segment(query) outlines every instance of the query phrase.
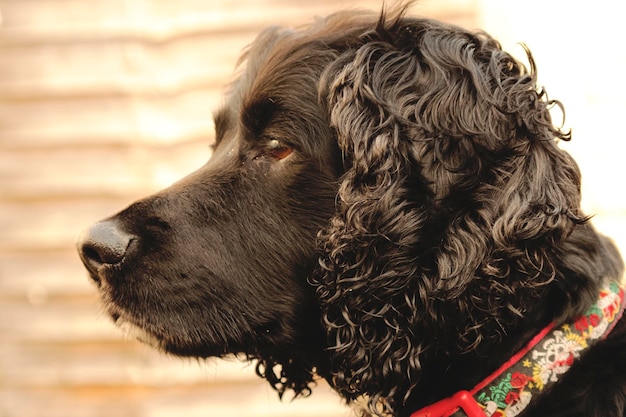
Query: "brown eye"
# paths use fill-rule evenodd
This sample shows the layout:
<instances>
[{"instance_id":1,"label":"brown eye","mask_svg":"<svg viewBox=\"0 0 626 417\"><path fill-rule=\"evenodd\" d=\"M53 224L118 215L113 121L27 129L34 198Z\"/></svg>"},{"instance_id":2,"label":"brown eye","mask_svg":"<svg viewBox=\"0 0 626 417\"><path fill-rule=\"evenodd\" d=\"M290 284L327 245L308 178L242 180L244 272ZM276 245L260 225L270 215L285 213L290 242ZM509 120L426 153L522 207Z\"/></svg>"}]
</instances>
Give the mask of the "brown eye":
<instances>
[{"instance_id":1,"label":"brown eye","mask_svg":"<svg viewBox=\"0 0 626 417\"><path fill-rule=\"evenodd\" d=\"M279 141L274 139L269 141L267 147L267 154L274 158L278 160L282 160L288 156L293 152L293 148Z\"/></svg>"}]
</instances>

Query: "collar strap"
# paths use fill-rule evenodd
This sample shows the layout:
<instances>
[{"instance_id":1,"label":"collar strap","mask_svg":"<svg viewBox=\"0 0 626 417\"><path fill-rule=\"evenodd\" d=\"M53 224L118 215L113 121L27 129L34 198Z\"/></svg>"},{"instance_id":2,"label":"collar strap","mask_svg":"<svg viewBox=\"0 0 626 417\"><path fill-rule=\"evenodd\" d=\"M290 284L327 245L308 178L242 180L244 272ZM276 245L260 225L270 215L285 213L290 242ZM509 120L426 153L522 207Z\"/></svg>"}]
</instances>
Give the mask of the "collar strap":
<instances>
[{"instance_id":1,"label":"collar strap","mask_svg":"<svg viewBox=\"0 0 626 417\"><path fill-rule=\"evenodd\" d=\"M460 391L451 397L441 400L414 413L409 417L449 417L453 416L482 417L515 417L526 408L534 395L538 394L558 381L558 377L566 372L583 352L596 342L606 337L617 323L624 312L624 288L615 283L611 283L601 290L597 302L584 314L572 323L555 327L554 323L550 324L529 341L524 347L498 369L470 391Z\"/></svg>"}]
</instances>

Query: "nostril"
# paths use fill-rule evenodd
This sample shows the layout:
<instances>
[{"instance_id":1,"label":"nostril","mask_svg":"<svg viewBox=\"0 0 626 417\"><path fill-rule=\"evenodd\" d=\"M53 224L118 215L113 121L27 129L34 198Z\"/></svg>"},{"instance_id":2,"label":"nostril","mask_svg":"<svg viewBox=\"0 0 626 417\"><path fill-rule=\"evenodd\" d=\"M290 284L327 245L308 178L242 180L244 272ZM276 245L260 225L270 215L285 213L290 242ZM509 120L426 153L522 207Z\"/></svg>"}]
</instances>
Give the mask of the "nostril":
<instances>
[{"instance_id":1,"label":"nostril","mask_svg":"<svg viewBox=\"0 0 626 417\"><path fill-rule=\"evenodd\" d=\"M122 261L125 255L125 250L127 246L113 246L97 245L91 242L84 246L82 250L84 257L96 263L103 264L109 264L111 265L116 264Z\"/></svg>"},{"instance_id":2,"label":"nostril","mask_svg":"<svg viewBox=\"0 0 626 417\"><path fill-rule=\"evenodd\" d=\"M97 250L93 248L88 246L84 246L81 250L82 251L81 255L85 258L93 261L97 263L106 263L101 257Z\"/></svg>"},{"instance_id":3,"label":"nostril","mask_svg":"<svg viewBox=\"0 0 626 417\"><path fill-rule=\"evenodd\" d=\"M122 230L115 221L109 220L97 223L90 228L79 238L78 244L78 251L81 258L86 267L92 272L96 273L99 268L104 265L112 265L120 263L126 255L130 243L134 238L134 236Z\"/></svg>"}]
</instances>

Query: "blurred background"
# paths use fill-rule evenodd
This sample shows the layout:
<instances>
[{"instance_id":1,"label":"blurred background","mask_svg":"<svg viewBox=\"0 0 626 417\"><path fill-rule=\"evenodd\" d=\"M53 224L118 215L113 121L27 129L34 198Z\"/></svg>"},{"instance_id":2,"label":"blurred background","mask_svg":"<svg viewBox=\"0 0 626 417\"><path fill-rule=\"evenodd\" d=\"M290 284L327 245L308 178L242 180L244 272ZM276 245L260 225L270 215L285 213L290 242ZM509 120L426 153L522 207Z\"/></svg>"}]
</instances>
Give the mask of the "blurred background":
<instances>
[{"instance_id":1,"label":"blurred background","mask_svg":"<svg viewBox=\"0 0 626 417\"><path fill-rule=\"evenodd\" d=\"M266 383L254 375L254 367L234 360L193 361L167 357L124 337L101 312L96 295L74 251L74 239L87 225L168 184L201 166L209 157L213 133L211 116L232 73L239 53L267 24L298 25L341 8L381 8L382 0L341 1L325 0L0 0L0 417L77 417L312 416L343 417L351 414L322 382L309 399L280 402ZM624 137L626 48L623 27L626 15L619 2L601 0L591 3L551 0L515 2L492 0L421 0L411 13L436 18L471 28L484 28L501 40L504 48L523 58L523 50L516 42L525 42L535 54L541 80L551 97L563 101L567 111L566 126L572 128L574 141L562 145L578 159L583 173L584 206L598 227L626 249L626 199L623 188L625 157Z\"/></svg>"}]
</instances>

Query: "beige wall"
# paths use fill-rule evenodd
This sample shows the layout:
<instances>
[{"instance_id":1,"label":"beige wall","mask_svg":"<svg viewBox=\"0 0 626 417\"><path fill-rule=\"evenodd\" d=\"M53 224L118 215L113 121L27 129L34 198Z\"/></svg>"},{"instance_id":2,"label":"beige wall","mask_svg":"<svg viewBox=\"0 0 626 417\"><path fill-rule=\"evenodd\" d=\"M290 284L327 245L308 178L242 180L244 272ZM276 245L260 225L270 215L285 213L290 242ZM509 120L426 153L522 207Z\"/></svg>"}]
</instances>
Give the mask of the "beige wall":
<instances>
[{"instance_id":1,"label":"beige wall","mask_svg":"<svg viewBox=\"0 0 626 417\"><path fill-rule=\"evenodd\" d=\"M532 49L538 68L540 81L546 88L550 97L563 101L566 111L566 127L572 128L573 140L562 144L578 161L583 175L583 205L588 214L595 215L594 222L598 228L613 238L626 254L626 193L622 192L626 171L626 135L622 126L626 113L626 86L622 74L626 65L626 53L624 27L626 12L619 4L608 0L601 0L593 3L561 0L529 0L522 3L493 0L479 0L481 26L501 39L504 47L522 57L524 51L516 44L523 41ZM561 120L557 112L554 120Z\"/></svg>"}]
</instances>

